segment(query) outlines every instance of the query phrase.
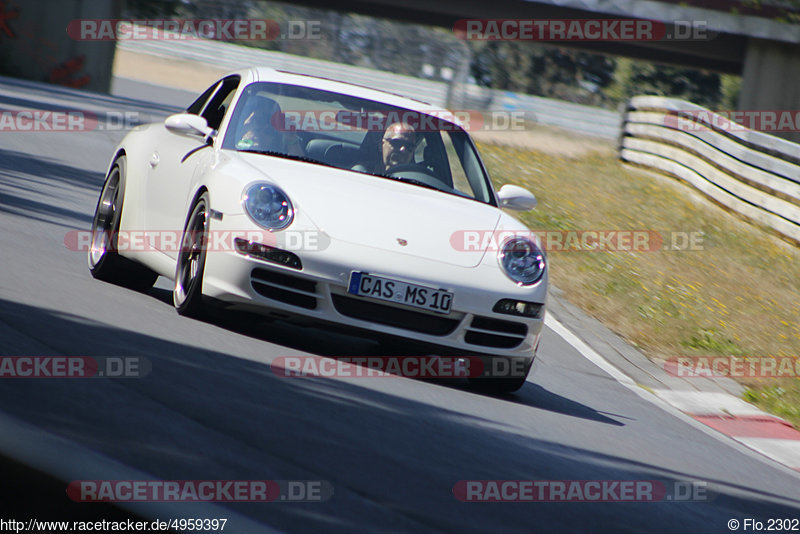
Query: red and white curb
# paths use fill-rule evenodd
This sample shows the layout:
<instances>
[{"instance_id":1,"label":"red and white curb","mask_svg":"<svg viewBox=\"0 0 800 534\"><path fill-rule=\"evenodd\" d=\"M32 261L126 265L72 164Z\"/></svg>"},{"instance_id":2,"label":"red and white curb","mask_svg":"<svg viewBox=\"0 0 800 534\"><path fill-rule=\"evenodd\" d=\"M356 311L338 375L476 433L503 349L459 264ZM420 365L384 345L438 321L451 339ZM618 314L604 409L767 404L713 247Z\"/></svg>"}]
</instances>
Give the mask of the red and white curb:
<instances>
[{"instance_id":1,"label":"red and white curb","mask_svg":"<svg viewBox=\"0 0 800 534\"><path fill-rule=\"evenodd\" d=\"M732 395L725 393L671 390L653 390L657 396L672 406L711 428L774 460L795 470L800 471L800 431L796 430L789 422L760 410L754 406Z\"/></svg>"},{"instance_id":2,"label":"red and white curb","mask_svg":"<svg viewBox=\"0 0 800 534\"><path fill-rule=\"evenodd\" d=\"M608 374L619 383L645 400L660 405L664 409L673 411L710 435L727 436L751 452L753 456L767 463L773 461L800 473L800 433L789 423L754 406L728 393L642 388L630 377L607 360L551 315L546 315L545 324L586 358Z\"/></svg>"}]
</instances>

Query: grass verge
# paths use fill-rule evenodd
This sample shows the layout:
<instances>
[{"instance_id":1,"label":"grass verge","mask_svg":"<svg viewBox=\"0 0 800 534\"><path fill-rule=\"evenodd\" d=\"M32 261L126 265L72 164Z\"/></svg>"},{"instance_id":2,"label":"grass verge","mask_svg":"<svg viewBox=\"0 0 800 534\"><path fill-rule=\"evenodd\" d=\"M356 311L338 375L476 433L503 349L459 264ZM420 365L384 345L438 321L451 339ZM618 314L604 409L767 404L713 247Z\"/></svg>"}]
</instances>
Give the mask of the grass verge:
<instances>
[{"instance_id":1,"label":"grass verge","mask_svg":"<svg viewBox=\"0 0 800 534\"><path fill-rule=\"evenodd\" d=\"M757 362L762 370L766 359L782 358L778 376L737 378L747 387L745 399L800 426L800 315L800 250L715 205L675 179L623 165L610 145L598 151L568 155L481 141L478 145L495 184L513 183L531 189L539 200L538 208L520 217L533 231L647 231L663 240L653 251L586 250L564 239L548 251L552 282L563 290L567 299L601 321L657 363L680 357L728 356ZM793 361L792 371L787 370L786 359Z\"/></svg>"}]
</instances>

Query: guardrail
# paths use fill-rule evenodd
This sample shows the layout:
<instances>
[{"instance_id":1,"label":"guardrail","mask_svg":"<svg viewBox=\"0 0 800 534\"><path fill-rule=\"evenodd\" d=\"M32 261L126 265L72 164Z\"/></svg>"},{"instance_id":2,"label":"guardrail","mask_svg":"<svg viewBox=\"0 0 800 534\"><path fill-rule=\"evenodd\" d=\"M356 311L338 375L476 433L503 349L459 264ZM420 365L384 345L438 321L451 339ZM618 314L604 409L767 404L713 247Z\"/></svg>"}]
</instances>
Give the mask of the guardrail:
<instances>
[{"instance_id":1,"label":"guardrail","mask_svg":"<svg viewBox=\"0 0 800 534\"><path fill-rule=\"evenodd\" d=\"M394 74L356 66L309 58L275 51L271 51L218 41L199 39L161 41L157 40L130 40L118 41L117 46L123 50L188 61L195 61L232 71L256 65L370 86L431 103L432 105L445 106L447 87L445 83ZM379 71L381 76L376 80L376 75ZM375 81L380 82L380 86L375 85Z\"/></svg>"},{"instance_id":2,"label":"guardrail","mask_svg":"<svg viewBox=\"0 0 800 534\"><path fill-rule=\"evenodd\" d=\"M556 126L587 135L615 139L619 136L622 118L619 112L591 106L506 91L492 90L472 84L455 84L451 88L449 83L299 56L217 41L199 39L169 41L147 40L121 40L116 44L121 50L189 61L196 61L230 70L257 65L344 81L368 86L427 102L435 106L486 111L521 111L540 124Z\"/></svg>"},{"instance_id":3,"label":"guardrail","mask_svg":"<svg viewBox=\"0 0 800 534\"><path fill-rule=\"evenodd\" d=\"M638 96L631 99L624 117L620 145L620 156L622 160L653 168L675 176L691 184L719 204L769 228L800 244L800 145L771 135L749 129L732 122L726 117L686 101L656 96Z\"/></svg>"},{"instance_id":4,"label":"guardrail","mask_svg":"<svg viewBox=\"0 0 800 534\"><path fill-rule=\"evenodd\" d=\"M498 90L488 90L492 95L489 111L501 111L516 110L534 113L537 123L560 127L583 134L610 139L615 139L619 137L622 123L622 113L619 111L537 96Z\"/></svg>"}]
</instances>

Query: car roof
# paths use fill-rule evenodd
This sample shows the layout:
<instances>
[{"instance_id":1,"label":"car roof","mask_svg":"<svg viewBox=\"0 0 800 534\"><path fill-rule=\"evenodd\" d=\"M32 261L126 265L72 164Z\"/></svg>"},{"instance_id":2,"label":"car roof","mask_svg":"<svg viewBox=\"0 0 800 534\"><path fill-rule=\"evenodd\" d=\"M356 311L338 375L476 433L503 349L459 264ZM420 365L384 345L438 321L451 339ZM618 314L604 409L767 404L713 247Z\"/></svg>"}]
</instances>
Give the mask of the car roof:
<instances>
[{"instance_id":1,"label":"car roof","mask_svg":"<svg viewBox=\"0 0 800 534\"><path fill-rule=\"evenodd\" d=\"M448 110L414 99L400 95L356 84L310 75L279 70L268 67L251 67L251 68L231 73L240 75L245 84L256 82L268 82L283 83L311 87L322 90L345 94L411 110L422 113L434 115L442 119L463 127L459 119Z\"/></svg>"}]
</instances>

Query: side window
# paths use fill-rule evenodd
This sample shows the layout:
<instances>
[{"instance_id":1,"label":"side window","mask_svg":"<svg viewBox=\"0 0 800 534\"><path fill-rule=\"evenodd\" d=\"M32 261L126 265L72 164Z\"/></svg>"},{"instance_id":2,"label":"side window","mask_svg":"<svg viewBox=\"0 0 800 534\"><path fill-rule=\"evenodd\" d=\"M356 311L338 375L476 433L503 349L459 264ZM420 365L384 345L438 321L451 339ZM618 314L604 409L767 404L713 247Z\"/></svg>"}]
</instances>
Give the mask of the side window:
<instances>
[{"instance_id":1,"label":"side window","mask_svg":"<svg viewBox=\"0 0 800 534\"><path fill-rule=\"evenodd\" d=\"M484 202L489 202L491 197L483 170L474 147L469 141L468 135L462 131L442 131L441 136L447 157L449 169L453 180L454 189L470 197L478 199Z\"/></svg>"},{"instance_id":2,"label":"side window","mask_svg":"<svg viewBox=\"0 0 800 534\"><path fill-rule=\"evenodd\" d=\"M216 82L210 87L196 100L187 108L186 112L192 114L199 114L203 108L205 104L219 84L220 82Z\"/></svg>"},{"instance_id":3,"label":"side window","mask_svg":"<svg viewBox=\"0 0 800 534\"><path fill-rule=\"evenodd\" d=\"M415 153L415 162L420 163L426 167L435 176L440 179L443 183L449 187L453 187L453 181L444 149L439 133L434 132L420 134L423 138L418 144Z\"/></svg>"},{"instance_id":4,"label":"side window","mask_svg":"<svg viewBox=\"0 0 800 534\"><path fill-rule=\"evenodd\" d=\"M450 172L453 178L453 185L455 189L472 197L476 196L468 179L466 171L462 165L462 161L460 155L457 150L449 133L442 131L442 140L447 155L447 159L449 164Z\"/></svg>"},{"instance_id":5,"label":"side window","mask_svg":"<svg viewBox=\"0 0 800 534\"><path fill-rule=\"evenodd\" d=\"M219 88L203 110L201 114L206 120L209 127L218 130L229 107L240 81L239 76L233 76L223 80Z\"/></svg>"}]
</instances>

